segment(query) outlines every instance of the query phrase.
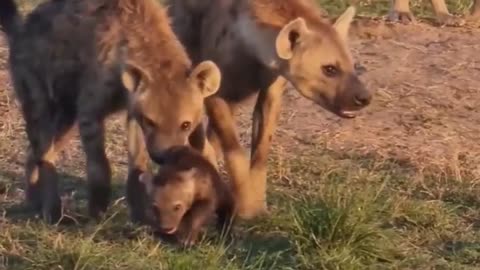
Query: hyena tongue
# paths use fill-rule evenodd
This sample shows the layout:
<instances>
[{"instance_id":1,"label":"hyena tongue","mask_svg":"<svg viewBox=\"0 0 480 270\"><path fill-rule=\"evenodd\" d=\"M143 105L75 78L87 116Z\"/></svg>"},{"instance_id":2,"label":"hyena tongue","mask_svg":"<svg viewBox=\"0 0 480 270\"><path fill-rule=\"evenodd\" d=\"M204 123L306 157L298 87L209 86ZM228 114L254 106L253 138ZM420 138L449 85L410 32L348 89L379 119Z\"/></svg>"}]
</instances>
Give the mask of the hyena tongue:
<instances>
[{"instance_id":1,"label":"hyena tongue","mask_svg":"<svg viewBox=\"0 0 480 270\"><path fill-rule=\"evenodd\" d=\"M349 118L353 118L356 117L356 112L354 111L342 111L341 114L345 117Z\"/></svg>"}]
</instances>

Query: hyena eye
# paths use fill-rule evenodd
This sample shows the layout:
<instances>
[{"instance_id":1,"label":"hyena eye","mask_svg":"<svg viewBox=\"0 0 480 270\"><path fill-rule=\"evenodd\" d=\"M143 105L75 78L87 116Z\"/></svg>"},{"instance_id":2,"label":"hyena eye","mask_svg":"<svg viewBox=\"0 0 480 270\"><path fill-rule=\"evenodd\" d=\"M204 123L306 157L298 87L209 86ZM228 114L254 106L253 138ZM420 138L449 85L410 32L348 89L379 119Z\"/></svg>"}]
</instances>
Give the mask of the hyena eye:
<instances>
[{"instance_id":1,"label":"hyena eye","mask_svg":"<svg viewBox=\"0 0 480 270\"><path fill-rule=\"evenodd\" d=\"M150 119L146 117L142 117L143 126L150 129L154 129L156 126L155 122Z\"/></svg>"},{"instance_id":2,"label":"hyena eye","mask_svg":"<svg viewBox=\"0 0 480 270\"><path fill-rule=\"evenodd\" d=\"M336 66L332 65L326 65L322 67L323 73L328 77L336 77L340 73L338 68Z\"/></svg>"},{"instance_id":3,"label":"hyena eye","mask_svg":"<svg viewBox=\"0 0 480 270\"><path fill-rule=\"evenodd\" d=\"M191 128L191 122L187 121L183 122L181 125L181 129L184 131L189 131Z\"/></svg>"}]
</instances>

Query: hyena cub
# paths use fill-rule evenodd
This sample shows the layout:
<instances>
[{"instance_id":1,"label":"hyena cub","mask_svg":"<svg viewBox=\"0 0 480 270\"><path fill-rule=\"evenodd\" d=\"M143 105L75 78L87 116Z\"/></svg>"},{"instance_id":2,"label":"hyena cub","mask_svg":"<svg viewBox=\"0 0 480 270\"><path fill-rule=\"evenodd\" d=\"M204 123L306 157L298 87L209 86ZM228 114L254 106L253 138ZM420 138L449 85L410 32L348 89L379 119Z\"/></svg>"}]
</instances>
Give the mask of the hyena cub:
<instances>
[{"instance_id":1,"label":"hyena cub","mask_svg":"<svg viewBox=\"0 0 480 270\"><path fill-rule=\"evenodd\" d=\"M202 227L217 214L217 229L227 233L233 223L234 205L233 195L229 187L221 178L215 167L196 150L186 146L176 146L166 152L165 162L155 175L145 173L140 176L140 181L145 184L147 194L146 199L149 205L146 209L150 225L161 233L174 236L184 244L188 246L195 244Z\"/></svg>"},{"instance_id":2,"label":"hyena cub","mask_svg":"<svg viewBox=\"0 0 480 270\"><path fill-rule=\"evenodd\" d=\"M1 0L0 5L0 24L7 35L10 48L9 61L15 92L20 102L30 146L26 164L27 201L49 222L55 222L60 218L61 203L59 198L55 168L56 153L63 148L77 126L86 156L90 216L97 217L107 209L111 195L111 170L105 151L105 134L104 121L112 113L128 109L128 136L129 174L127 184L127 196L133 219L137 221L142 218L143 205L136 195L144 189L137 177L147 169L148 156L157 162L162 160L164 151L172 146L188 144L190 135L201 130L204 113L204 98L213 94L218 90L221 76L218 67L211 61L205 61L194 67L182 46L171 29L166 12L156 0L84 0L50 1L40 5L23 21L13 0Z\"/></svg>"}]
</instances>

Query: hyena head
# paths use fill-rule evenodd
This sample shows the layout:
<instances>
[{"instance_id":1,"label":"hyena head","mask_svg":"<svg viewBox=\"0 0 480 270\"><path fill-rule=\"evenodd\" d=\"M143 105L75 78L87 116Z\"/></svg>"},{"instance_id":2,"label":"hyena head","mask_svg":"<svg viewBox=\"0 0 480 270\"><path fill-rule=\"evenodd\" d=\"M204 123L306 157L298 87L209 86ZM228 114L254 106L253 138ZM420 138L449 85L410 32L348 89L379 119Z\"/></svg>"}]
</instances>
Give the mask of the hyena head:
<instances>
[{"instance_id":1,"label":"hyena head","mask_svg":"<svg viewBox=\"0 0 480 270\"><path fill-rule=\"evenodd\" d=\"M293 20L282 28L275 40L276 51L279 58L283 60L282 73L302 95L341 117L350 118L355 116L354 112L366 107L371 102L372 94L359 79L355 71L354 64L347 45L348 30L355 13L354 7L349 7L336 21L333 26L328 24L313 27L309 27L303 17Z\"/></svg>"},{"instance_id":2,"label":"hyena head","mask_svg":"<svg viewBox=\"0 0 480 270\"><path fill-rule=\"evenodd\" d=\"M123 74L122 79L124 84L131 93L129 110L130 116L134 118L142 129L147 150L152 160L162 164L166 150L173 146L188 144L188 138L197 127L202 124L204 113L204 99L216 93L220 87L221 74L217 66L212 61L204 61L186 73L182 73L167 79L157 76L150 76L140 68L129 65Z\"/></svg>"},{"instance_id":3,"label":"hyena head","mask_svg":"<svg viewBox=\"0 0 480 270\"><path fill-rule=\"evenodd\" d=\"M150 221L150 225L164 233L169 234L174 234L178 229L184 216L192 206L195 196L195 185L196 169L192 168L187 170L181 170L167 165L163 167L154 176L144 172L140 177L140 181L145 185L147 193L147 199L150 205L147 211L147 216Z\"/></svg>"}]
</instances>

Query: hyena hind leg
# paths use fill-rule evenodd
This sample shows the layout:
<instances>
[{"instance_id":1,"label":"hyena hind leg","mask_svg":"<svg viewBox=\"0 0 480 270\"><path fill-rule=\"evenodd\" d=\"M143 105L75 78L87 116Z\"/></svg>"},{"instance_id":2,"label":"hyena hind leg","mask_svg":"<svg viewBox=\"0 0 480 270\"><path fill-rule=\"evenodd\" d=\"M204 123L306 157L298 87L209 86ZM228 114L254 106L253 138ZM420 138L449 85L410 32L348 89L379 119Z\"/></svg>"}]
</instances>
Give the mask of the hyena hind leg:
<instances>
[{"instance_id":1,"label":"hyena hind leg","mask_svg":"<svg viewBox=\"0 0 480 270\"><path fill-rule=\"evenodd\" d=\"M62 210L60 197L58 189L58 176L55 167L56 155L63 147L73 133L73 119L57 114L55 119L49 119L50 113L46 106L42 108L42 101L38 101L31 104L25 105L29 107L24 109L27 135L30 143L26 164L26 198L28 203L33 207L35 211L41 212L43 219L49 223L55 223L60 220Z\"/></svg>"}]
</instances>

